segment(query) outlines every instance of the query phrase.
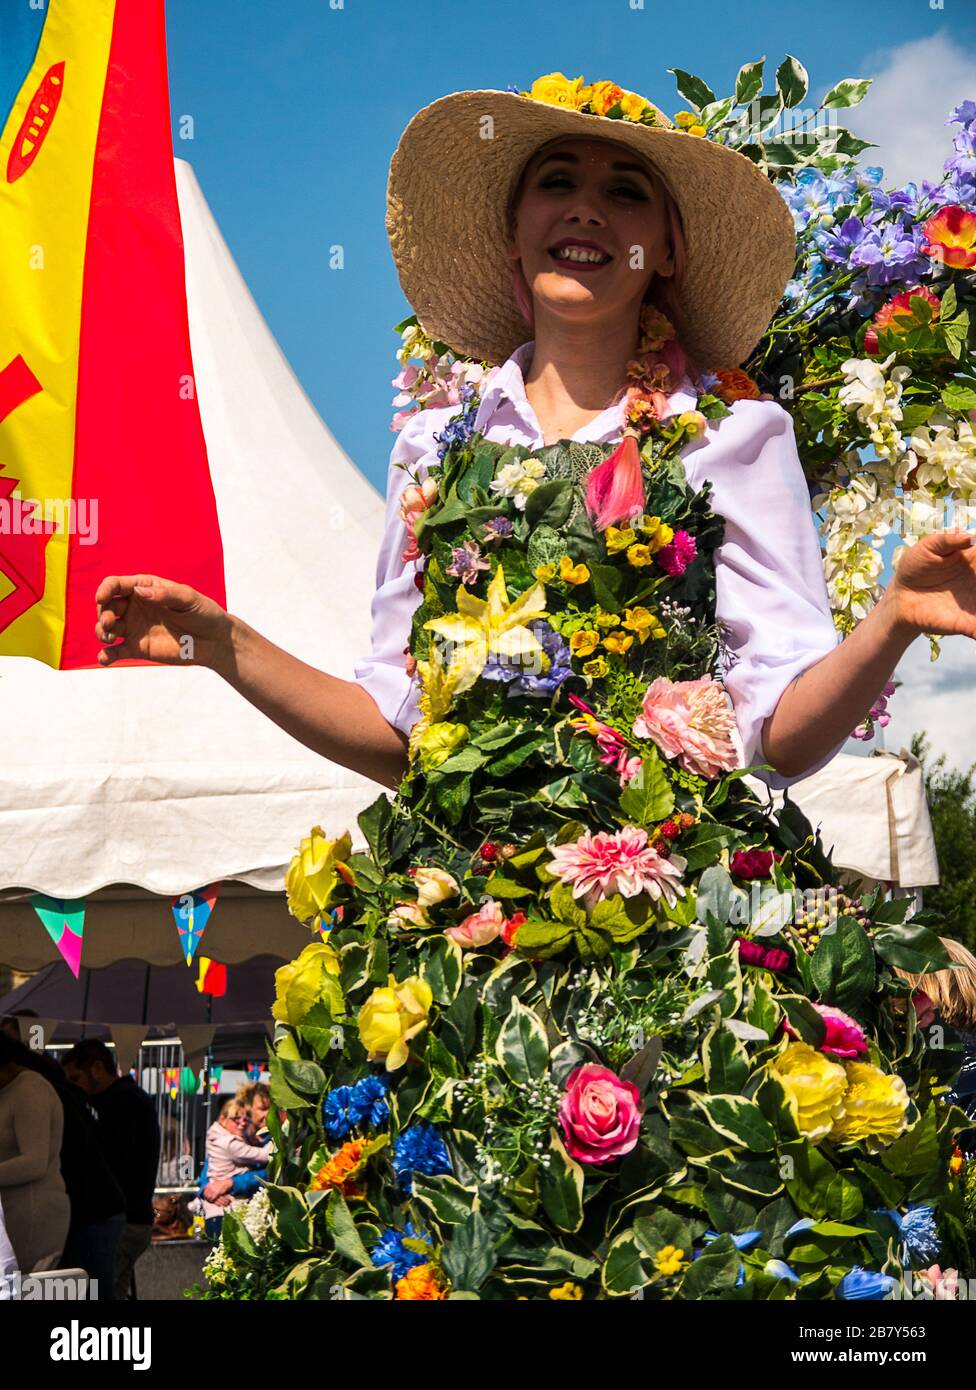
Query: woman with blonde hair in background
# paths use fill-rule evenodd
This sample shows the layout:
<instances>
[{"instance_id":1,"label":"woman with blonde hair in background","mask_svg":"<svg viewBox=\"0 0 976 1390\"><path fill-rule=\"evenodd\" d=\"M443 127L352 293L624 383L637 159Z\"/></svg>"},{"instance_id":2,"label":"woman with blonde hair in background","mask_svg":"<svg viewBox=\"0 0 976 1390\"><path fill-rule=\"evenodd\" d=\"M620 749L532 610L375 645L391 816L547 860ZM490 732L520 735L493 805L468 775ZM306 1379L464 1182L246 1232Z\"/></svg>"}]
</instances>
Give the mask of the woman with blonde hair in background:
<instances>
[{"instance_id":1,"label":"woman with blonde hair in background","mask_svg":"<svg viewBox=\"0 0 976 1390\"><path fill-rule=\"evenodd\" d=\"M952 968L921 975L900 971L899 975L928 998L941 1020L956 1032L962 1045L962 1065L954 1086L945 1099L961 1107L972 1120L976 1121L976 958L960 941L944 936L941 943L954 964ZM974 1143L968 1147L976 1147L976 1129L973 1133Z\"/></svg>"}]
</instances>

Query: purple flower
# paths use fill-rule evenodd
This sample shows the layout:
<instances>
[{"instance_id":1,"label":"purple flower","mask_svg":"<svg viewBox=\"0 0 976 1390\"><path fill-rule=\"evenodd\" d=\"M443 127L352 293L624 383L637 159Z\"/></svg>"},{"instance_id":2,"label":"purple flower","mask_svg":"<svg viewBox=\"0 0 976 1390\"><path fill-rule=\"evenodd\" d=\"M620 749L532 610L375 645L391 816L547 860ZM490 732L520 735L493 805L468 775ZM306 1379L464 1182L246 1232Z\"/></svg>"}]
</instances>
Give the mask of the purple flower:
<instances>
[{"instance_id":1,"label":"purple flower","mask_svg":"<svg viewBox=\"0 0 976 1390\"><path fill-rule=\"evenodd\" d=\"M914 235L899 224L890 223L869 228L851 256L851 266L866 268L868 283L873 286L889 286L895 283L916 283L930 273L931 267L919 249Z\"/></svg>"},{"instance_id":2,"label":"purple flower","mask_svg":"<svg viewBox=\"0 0 976 1390\"><path fill-rule=\"evenodd\" d=\"M549 667L544 673L523 669L517 662L507 663L492 657L482 670L482 678L493 680L508 684L508 697L549 698L569 675L573 674L569 647L557 632L543 619L534 619L528 624L549 660Z\"/></svg>"},{"instance_id":3,"label":"purple flower","mask_svg":"<svg viewBox=\"0 0 976 1390\"><path fill-rule=\"evenodd\" d=\"M656 552L655 558L658 564L665 572L674 577L680 577L688 566L697 557L697 547L695 539L691 534L683 530L679 530L674 533L673 540Z\"/></svg>"},{"instance_id":4,"label":"purple flower","mask_svg":"<svg viewBox=\"0 0 976 1390\"><path fill-rule=\"evenodd\" d=\"M484 525L486 543L496 543L508 538L513 534L513 522L507 517L500 516L488 520Z\"/></svg>"},{"instance_id":5,"label":"purple flower","mask_svg":"<svg viewBox=\"0 0 976 1390\"><path fill-rule=\"evenodd\" d=\"M470 540L460 546L452 549L452 560L445 570L447 574L460 579L462 583L469 586L477 582L479 572L490 569L490 562L482 557L480 548L477 542Z\"/></svg>"}]
</instances>

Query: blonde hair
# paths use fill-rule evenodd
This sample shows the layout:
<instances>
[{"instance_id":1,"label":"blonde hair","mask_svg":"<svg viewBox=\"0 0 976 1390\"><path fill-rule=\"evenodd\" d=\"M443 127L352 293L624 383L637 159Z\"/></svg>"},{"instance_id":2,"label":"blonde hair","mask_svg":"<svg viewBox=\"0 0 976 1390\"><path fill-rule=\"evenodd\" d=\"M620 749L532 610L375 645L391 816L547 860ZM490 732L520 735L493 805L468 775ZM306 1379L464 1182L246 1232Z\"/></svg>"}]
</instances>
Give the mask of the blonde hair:
<instances>
[{"instance_id":1,"label":"blonde hair","mask_svg":"<svg viewBox=\"0 0 976 1390\"><path fill-rule=\"evenodd\" d=\"M231 1118L239 1114L246 1114L246 1107L236 1096L226 1099L222 1105L219 1114L219 1119L224 1119Z\"/></svg>"},{"instance_id":2,"label":"blonde hair","mask_svg":"<svg viewBox=\"0 0 976 1390\"><path fill-rule=\"evenodd\" d=\"M976 958L961 942L944 936L940 941L956 967L924 974L915 974L899 969L895 972L915 990L921 990L928 996L944 1021L951 1027L965 1031L976 1031Z\"/></svg>"}]
</instances>

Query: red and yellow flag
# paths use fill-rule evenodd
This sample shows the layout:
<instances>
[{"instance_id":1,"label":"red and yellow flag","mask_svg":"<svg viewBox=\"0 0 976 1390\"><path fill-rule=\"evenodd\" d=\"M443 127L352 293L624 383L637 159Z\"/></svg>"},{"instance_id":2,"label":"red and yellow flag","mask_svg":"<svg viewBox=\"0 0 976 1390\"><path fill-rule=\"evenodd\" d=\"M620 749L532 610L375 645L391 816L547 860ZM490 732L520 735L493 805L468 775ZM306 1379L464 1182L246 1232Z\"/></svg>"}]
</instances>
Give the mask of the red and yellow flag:
<instances>
[{"instance_id":1,"label":"red and yellow flag","mask_svg":"<svg viewBox=\"0 0 976 1390\"><path fill-rule=\"evenodd\" d=\"M165 44L164 0L49 0L40 41L0 138L0 655L30 656L64 669L97 665L94 591L105 574L145 571L184 581L225 605L222 543L193 374L187 314L182 237L173 164Z\"/></svg>"}]
</instances>

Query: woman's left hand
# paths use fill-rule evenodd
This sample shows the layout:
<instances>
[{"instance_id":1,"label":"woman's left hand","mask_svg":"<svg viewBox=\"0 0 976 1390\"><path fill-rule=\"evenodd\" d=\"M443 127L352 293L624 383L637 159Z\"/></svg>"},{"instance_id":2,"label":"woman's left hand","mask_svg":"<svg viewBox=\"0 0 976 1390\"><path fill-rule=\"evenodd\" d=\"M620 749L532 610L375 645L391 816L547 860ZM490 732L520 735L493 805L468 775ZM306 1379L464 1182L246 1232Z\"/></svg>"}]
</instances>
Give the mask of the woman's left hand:
<instances>
[{"instance_id":1,"label":"woman's left hand","mask_svg":"<svg viewBox=\"0 0 976 1390\"><path fill-rule=\"evenodd\" d=\"M932 533L902 552L884 599L893 606L898 623L913 634L964 635L976 639L976 548L969 533L957 530Z\"/></svg>"}]
</instances>

